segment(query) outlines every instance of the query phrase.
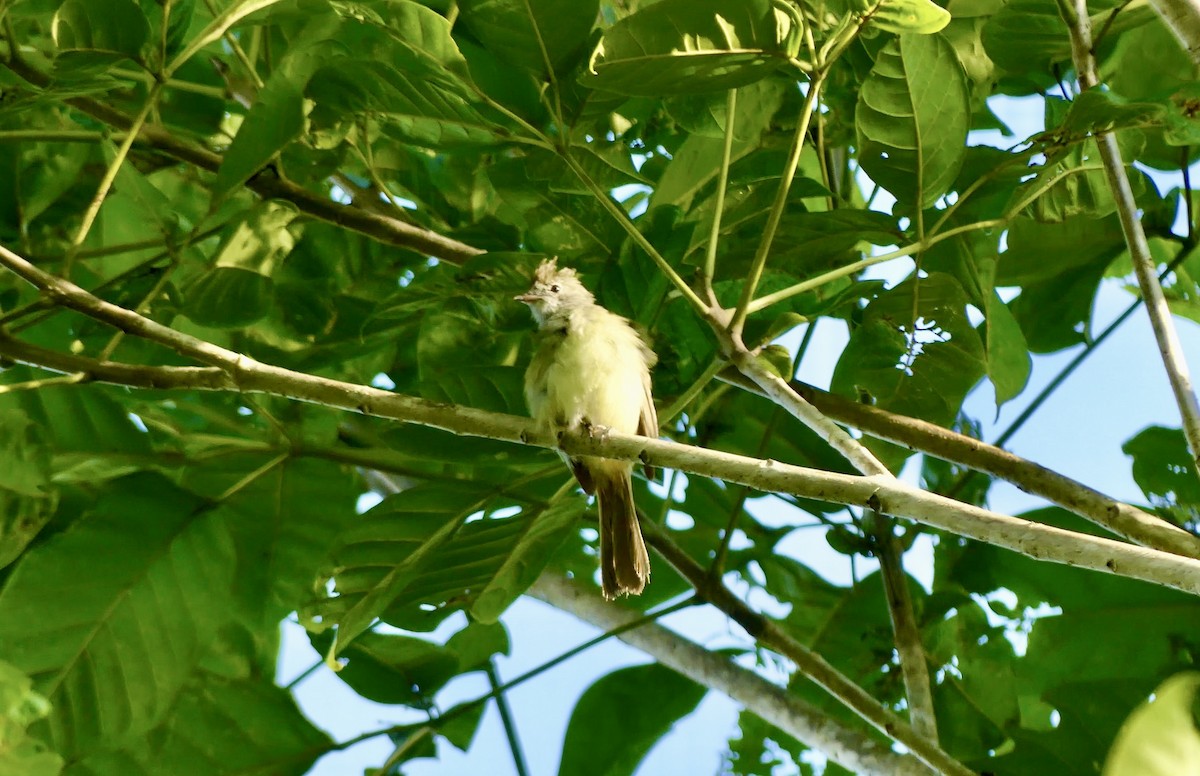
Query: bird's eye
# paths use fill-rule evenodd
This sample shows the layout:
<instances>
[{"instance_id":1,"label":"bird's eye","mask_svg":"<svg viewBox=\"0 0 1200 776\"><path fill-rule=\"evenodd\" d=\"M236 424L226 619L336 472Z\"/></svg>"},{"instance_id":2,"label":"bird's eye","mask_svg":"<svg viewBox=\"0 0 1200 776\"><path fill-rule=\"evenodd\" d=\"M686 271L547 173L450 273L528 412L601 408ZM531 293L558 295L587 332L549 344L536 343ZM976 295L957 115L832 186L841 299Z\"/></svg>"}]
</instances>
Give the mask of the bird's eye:
<instances>
[{"instance_id":1,"label":"bird's eye","mask_svg":"<svg viewBox=\"0 0 1200 776\"><path fill-rule=\"evenodd\" d=\"M559 286L555 284L556 285L551 285L549 290L553 293L557 293L561 290Z\"/></svg>"}]
</instances>

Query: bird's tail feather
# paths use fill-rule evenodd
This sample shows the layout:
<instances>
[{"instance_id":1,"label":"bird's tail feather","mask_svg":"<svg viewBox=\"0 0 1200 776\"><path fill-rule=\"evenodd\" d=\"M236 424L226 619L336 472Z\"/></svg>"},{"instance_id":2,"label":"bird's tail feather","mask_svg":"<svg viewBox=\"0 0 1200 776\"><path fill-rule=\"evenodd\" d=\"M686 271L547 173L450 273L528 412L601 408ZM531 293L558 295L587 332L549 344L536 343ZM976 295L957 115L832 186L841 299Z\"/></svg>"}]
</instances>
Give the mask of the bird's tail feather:
<instances>
[{"instance_id":1,"label":"bird's tail feather","mask_svg":"<svg viewBox=\"0 0 1200 776\"><path fill-rule=\"evenodd\" d=\"M627 470L599 476L594 472L600 524L600 560L603 595L610 600L620 595L641 594L648 580L650 572L649 558L640 528L634 503L631 475Z\"/></svg>"}]
</instances>

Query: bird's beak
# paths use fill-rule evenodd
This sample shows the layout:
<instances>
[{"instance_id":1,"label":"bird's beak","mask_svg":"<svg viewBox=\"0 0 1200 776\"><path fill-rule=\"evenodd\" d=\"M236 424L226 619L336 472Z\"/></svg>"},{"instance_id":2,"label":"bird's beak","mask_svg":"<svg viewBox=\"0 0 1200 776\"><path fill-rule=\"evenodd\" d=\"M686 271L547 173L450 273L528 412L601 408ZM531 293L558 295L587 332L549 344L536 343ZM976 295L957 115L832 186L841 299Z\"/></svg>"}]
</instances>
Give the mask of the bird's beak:
<instances>
[{"instance_id":1,"label":"bird's beak","mask_svg":"<svg viewBox=\"0 0 1200 776\"><path fill-rule=\"evenodd\" d=\"M526 304L530 304L538 300L539 296L531 292L527 292L516 296L512 299Z\"/></svg>"}]
</instances>

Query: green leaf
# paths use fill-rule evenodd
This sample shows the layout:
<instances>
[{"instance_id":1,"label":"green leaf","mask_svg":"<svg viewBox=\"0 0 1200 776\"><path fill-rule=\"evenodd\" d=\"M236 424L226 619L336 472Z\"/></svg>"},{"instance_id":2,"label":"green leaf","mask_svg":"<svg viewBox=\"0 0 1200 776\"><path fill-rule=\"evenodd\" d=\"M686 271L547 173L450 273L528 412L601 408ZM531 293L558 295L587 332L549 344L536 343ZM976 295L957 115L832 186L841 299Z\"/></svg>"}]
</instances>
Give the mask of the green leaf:
<instances>
[{"instance_id":1,"label":"green leaf","mask_svg":"<svg viewBox=\"0 0 1200 776\"><path fill-rule=\"evenodd\" d=\"M222 622L226 621L234 566L233 548L223 520L198 499L158 475L137 475L114 482L91 515L26 555L15 568L0 594L0 638L7 660L34 677L38 689L54 706L46 733L56 749L72 760L89 751L135 738L156 725L167 713Z\"/></svg>"},{"instance_id":2,"label":"green leaf","mask_svg":"<svg viewBox=\"0 0 1200 776\"><path fill-rule=\"evenodd\" d=\"M329 658L336 657L378 617L383 614L421 573L434 556L459 530L468 517L482 508L488 499L484 492L472 487L450 489L442 485L428 484L410 489L386 499L374 508L357 524L348 529L335 556L341 569L335 578L341 613L337 616L338 634L328 653Z\"/></svg>"},{"instance_id":3,"label":"green leaf","mask_svg":"<svg viewBox=\"0 0 1200 776\"><path fill-rule=\"evenodd\" d=\"M290 458L261 473L261 468L273 460L274 455L226 455L188 468L185 480L190 488L215 499L256 471L260 475L223 500L223 513L239 557L236 591L256 623L275 623L308 602L328 571L329 549L355 516L355 504L361 488L352 473L334 464L312 459Z\"/></svg>"},{"instance_id":4,"label":"green leaf","mask_svg":"<svg viewBox=\"0 0 1200 776\"><path fill-rule=\"evenodd\" d=\"M1132 475L1151 505L1179 524L1190 524L1200 520L1200 480L1197 476L1195 461L1181 430L1150 425L1122 445L1122 451L1132 458Z\"/></svg>"},{"instance_id":5,"label":"green leaf","mask_svg":"<svg viewBox=\"0 0 1200 776\"><path fill-rule=\"evenodd\" d=\"M909 33L922 34L936 33L945 28L951 19L951 13L929 0L883 0L869 12L869 25L890 32L901 34Z\"/></svg>"},{"instance_id":6,"label":"green leaf","mask_svg":"<svg viewBox=\"0 0 1200 776\"><path fill-rule=\"evenodd\" d=\"M308 771L314 761L330 749L333 743L327 735L313 726L301 713L289 693L262 679L230 680L208 675L182 693L170 718L149 736L144 749L135 751L147 776L170 773L174 776L216 776L242 774L278 774L282 776L300 776Z\"/></svg>"},{"instance_id":7,"label":"green leaf","mask_svg":"<svg viewBox=\"0 0 1200 776\"><path fill-rule=\"evenodd\" d=\"M1200 683L1200 673L1188 672L1173 676L1155 689L1153 700L1145 701L1131 714L1113 743L1102 772L1104 776L1124 776L1131 773L1140 776L1177 776L1194 770L1200 761L1200 736L1193 710Z\"/></svg>"},{"instance_id":8,"label":"green leaf","mask_svg":"<svg viewBox=\"0 0 1200 776\"><path fill-rule=\"evenodd\" d=\"M102 4L81 0L66 0L59 7L54 16L51 29L54 39L60 50L102 52L116 54L137 60L149 34L149 25L139 6L132 0L106 0Z\"/></svg>"},{"instance_id":9,"label":"green leaf","mask_svg":"<svg viewBox=\"0 0 1200 776\"><path fill-rule=\"evenodd\" d=\"M439 77L436 70L427 73L429 79L418 78L385 62L344 59L315 71L304 94L317 103L319 111L314 111L313 120L321 125L358 120L363 113L382 119L385 131L403 141L430 147L492 144L497 138L495 125L473 106L474 99L460 83Z\"/></svg>"},{"instance_id":10,"label":"green leaf","mask_svg":"<svg viewBox=\"0 0 1200 776\"><path fill-rule=\"evenodd\" d=\"M667 733L676 722L692 712L704 697L707 689L657 663L620 669L600 678L586 690L575 706L565 735L559 769L560 776L630 776L654 744Z\"/></svg>"},{"instance_id":11,"label":"green leaf","mask_svg":"<svg viewBox=\"0 0 1200 776\"><path fill-rule=\"evenodd\" d=\"M294 247L295 239L288 227L299 213L293 204L269 200L257 205L225 231L212 268L188 284L184 313L196 323L216 328L240 328L256 322L267 314L275 300L274 274L278 266Z\"/></svg>"},{"instance_id":12,"label":"green leaf","mask_svg":"<svg viewBox=\"0 0 1200 776\"><path fill-rule=\"evenodd\" d=\"M212 190L213 201L218 202L262 170L289 143L299 137L304 129L303 81L290 69L280 68L273 73L257 96L228 149L224 153Z\"/></svg>"},{"instance_id":13,"label":"green leaf","mask_svg":"<svg viewBox=\"0 0 1200 776\"><path fill-rule=\"evenodd\" d=\"M1032 364L1024 336L1014 316L994 291L989 299L986 314L986 346L988 375L995 386L997 410L1005 403L1019 394L1028 382Z\"/></svg>"},{"instance_id":14,"label":"green leaf","mask_svg":"<svg viewBox=\"0 0 1200 776\"><path fill-rule=\"evenodd\" d=\"M461 525L462 520L482 509L492 495L482 484L463 483L459 486L420 485L384 501L346 532L341 550L334 554L341 569L335 578L340 596L321 608L344 626L348 616L339 614L352 606L349 617L356 622L359 612L373 611L388 623L409 630L429 631L453 612L462 609L491 622L536 578L554 551L572 531L585 501L573 496L550 510L527 509L512 517L484 516Z\"/></svg>"},{"instance_id":15,"label":"green leaf","mask_svg":"<svg viewBox=\"0 0 1200 776\"><path fill-rule=\"evenodd\" d=\"M56 776L62 771L63 759L58 754L48 749L43 742L27 735L25 728L49 714L50 708L45 698L33 691L32 682L25 674L10 664L0 661L0 773L9 776Z\"/></svg>"},{"instance_id":16,"label":"green leaf","mask_svg":"<svg viewBox=\"0 0 1200 776\"><path fill-rule=\"evenodd\" d=\"M135 457L148 456L151 452L148 435L137 428L131 421L128 411L113 397L122 395L102 386L55 386L32 391L19 391L0 394L0 409L13 408L22 410L41 430L49 444L59 453L72 452L100 455L126 454ZM32 379L31 373L26 369L18 367L5 370L0 381L7 384Z\"/></svg>"},{"instance_id":17,"label":"green leaf","mask_svg":"<svg viewBox=\"0 0 1200 776\"><path fill-rule=\"evenodd\" d=\"M526 529L482 589L476 594L469 611L473 618L482 623L495 623L500 616L537 578L553 554L576 527L587 503L580 497L567 497L536 515L526 519Z\"/></svg>"},{"instance_id":18,"label":"green leaf","mask_svg":"<svg viewBox=\"0 0 1200 776\"><path fill-rule=\"evenodd\" d=\"M599 0L465 0L459 4L462 22L487 50L503 61L538 74L544 81L547 77L547 67L554 73L566 73L582 55L599 12Z\"/></svg>"},{"instance_id":19,"label":"green leaf","mask_svg":"<svg viewBox=\"0 0 1200 776\"><path fill-rule=\"evenodd\" d=\"M0 568L7 566L19 556L53 515L57 501L55 489L51 485L51 451L39 427L33 423L24 412L16 409L0 409L0 457L5 463L0 470Z\"/></svg>"},{"instance_id":20,"label":"green leaf","mask_svg":"<svg viewBox=\"0 0 1200 776\"><path fill-rule=\"evenodd\" d=\"M425 709L431 706L435 694L451 679L460 673L460 662L457 654L443 645L408 636L367 632L361 635L351 644L340 652L340 658L345 661L337 675L361 696L377 703L402 705ZM312 640L314 647L323 653L331 649L333 638L329 634L313 635Z\"/></svg>"},{"instance_id":21,"label":"green leaf","mask_svg":"<svg viewBox=\"0 0 1200 776\"><path fill-rule=\"evenodd\" d=\"M264 317L271 306L274 296L273 284L270 278L250 270L231 267L217 267L189 284L185 315L200 325L229 329L246 327Z\"/></svg>"},{"instance_id":22,"label":"green leaf","mask_svg":"<svg viewBox=\"0 0 1200 776\"><path fill-rule=\"evenodd\" d=\"M662 0L618 21L605 32L591 59L591 75L581 78L586 86L634 96L676 95L736 88L765 78L788 59L787 41L794 32L791 17L767 0Z\"/></svg>"},{"instance_id":23,"label":"green leaf","mask_svg":"<svg viewBox=\"0 0 1200 776\"><path fill-rule=\"evenodd\" d=\"M832 381L832 391L864 401L872 401L881 408L948 426L955 418L967 393L986 372L985 350L978 334L965 315L968 299L958 282L948 275L932 272L928 277L909 280L882 294L867 307L861 326L854 331L839 360ZM897 451L884 443L868 440L873 449Z\"/></svg>"},{"instance_id":24,"label":"green leaf","mask_svg":"<svg viewBox=\"0 0 1200 776\"><path fill-rule=\"evenodd\" d=\"M932 205L949 190L963 161L970 118L966 80L953 48L942 35L905 34L884 48L859 93L855 119L860 145L859 157L863 170L902 202L925 209Z\"/></svg>"}]
</instances>

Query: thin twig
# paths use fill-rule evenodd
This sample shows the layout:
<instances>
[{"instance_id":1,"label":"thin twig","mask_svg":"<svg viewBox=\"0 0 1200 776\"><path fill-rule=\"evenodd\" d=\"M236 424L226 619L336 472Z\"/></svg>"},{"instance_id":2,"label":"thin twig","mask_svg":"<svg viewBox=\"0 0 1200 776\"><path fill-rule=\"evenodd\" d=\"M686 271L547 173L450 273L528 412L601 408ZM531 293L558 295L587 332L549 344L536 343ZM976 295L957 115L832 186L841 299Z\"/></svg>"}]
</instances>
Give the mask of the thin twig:
<instances>
[{"instance_id":1,"label":"thin twig","mask_svg":"<svg viewBox=\"0 0 1200 776\"><path fill-rule=\"evenodd\" d=\"M903 556L899 541L894 532L894 521L875 512L874 517L876 548L876 556L879 562L890 617L903 678L911 723L915 733L937 744L938 733L928 665L902 560Z\"/></svg>"},{"instance_id":2,"label":"thin twig","mask_svg":"<svg viewBox=\"0 0 1200 776\"><path fill-rule=\"evenodd\" d=\"M1105 131L1095 138L1118 213L1137 279L1160 353L1182 420L1183 431L1193 456L1193 465L1200 473L1200 403L1197 399L1167 301L1157 277L1155 265L1140 220L1139 212L1114 134ZM1090 21L1085 0L1057 0L1060 12L1071 33L1072 55L1081 89L1086 90L1098 86L1092 47Z\"/></svg>"},{"instance_id":3,"label":"thin twig","mask_svg":"<svg viewBox=\"0 0 1200 776\"><path fill-rule=\"evenodd\" d=\"M495 660L491 658L486 665L486 671L491 689L494 694L495 701L502 723L513 759L517 776L528 776L529 771L517 731L515 722L507 699L507 695L500 680Z\"/></svg>"},{"instance_id":4,"label":"thin twig","mask_svg":"<svg viewBox=\"0 0 1200 776\"><path fill-rule=\"evenodd\" d=\"M742 329L767 261L774 239L787 204L788 196L801 156L812 115L817 106L824 75L823 71L817 71L810 81L798 124L776 195L748 275L744 283L741 295L729 326L730 333L740 342Z\"/></svg>"},{"instance_id":5,"label":"thin twig","mask_svg":"<svg viewBox=\"0 0 1200 776\"><path fill-rule=\"evenodd\" d=\"M104 174L93 197L84 212L80 224L68 250L63 269L63 276L69 278L76 253L86 238L138 134L155 105L163 87L162 82L155 82L150 89L140 111L132 120L126 134Z\"/></svg>"},{"instance_id":6,"label":"thin twig","mask_svg":"<svg viewBox=\"0 0 1200 776\"><path fill-rule=\"evenodd\" d=\"M715 274L716 258L728 179L736 121L735 116L737 101L737 89L731 89L727 91L726 112L726 121L722 154L722 161L718 177L710 236L706 250L703 280L704 290L709 299L710 304L715 304L716 300L712 285Z\"/></svg>"}]
</instances>

